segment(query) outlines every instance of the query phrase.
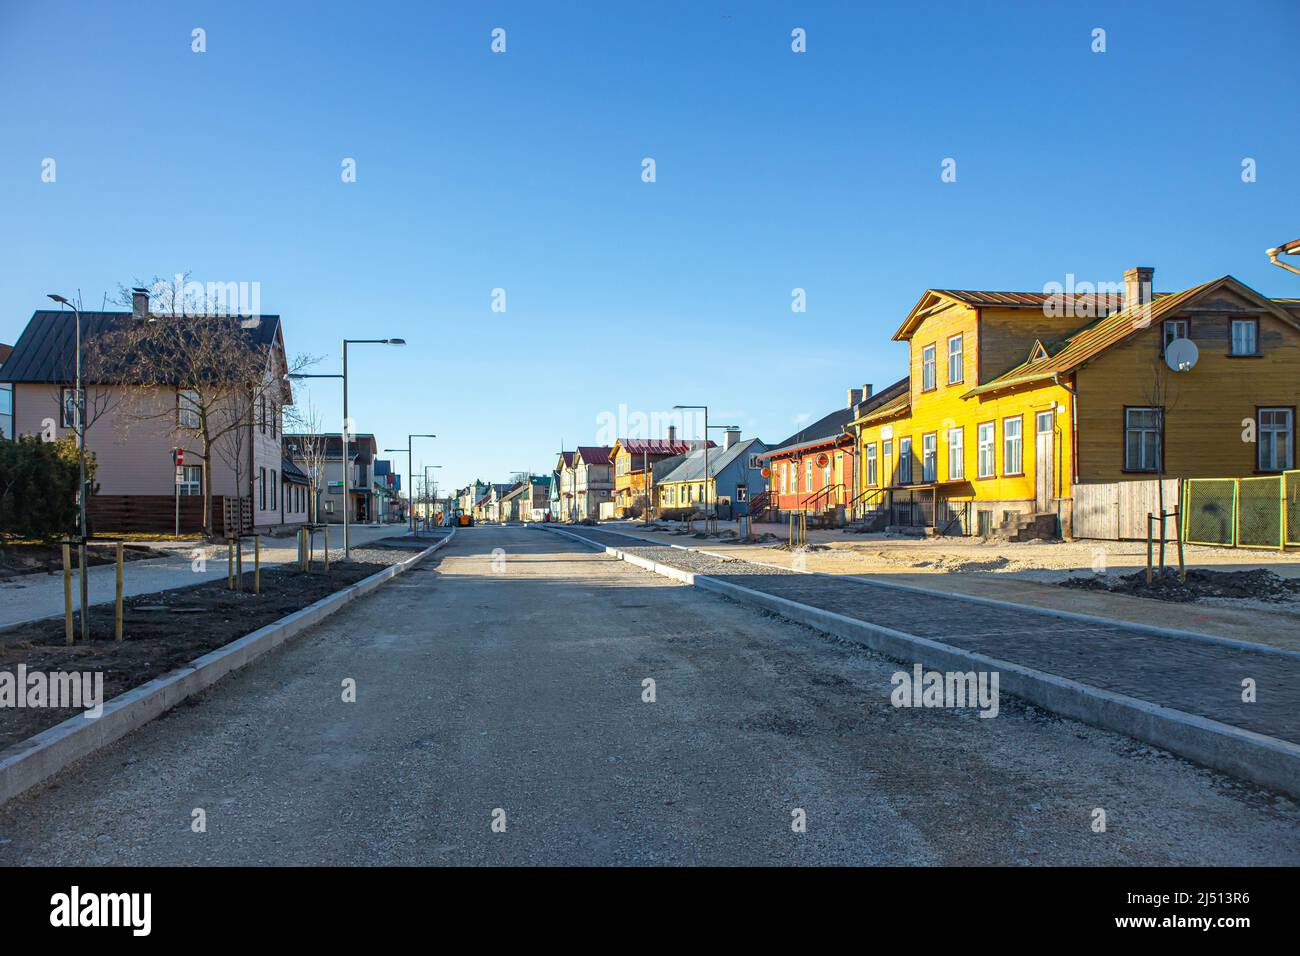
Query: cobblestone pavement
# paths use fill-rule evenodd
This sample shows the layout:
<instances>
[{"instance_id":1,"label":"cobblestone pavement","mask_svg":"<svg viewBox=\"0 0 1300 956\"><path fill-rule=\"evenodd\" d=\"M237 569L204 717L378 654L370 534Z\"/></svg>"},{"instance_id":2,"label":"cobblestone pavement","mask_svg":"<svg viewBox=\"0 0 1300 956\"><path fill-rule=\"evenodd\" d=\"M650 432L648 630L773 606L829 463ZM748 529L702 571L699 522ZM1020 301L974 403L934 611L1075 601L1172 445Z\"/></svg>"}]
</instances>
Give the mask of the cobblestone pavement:
<instances>
[{"instance_id":1,"label":"cobblestone pavement","mask_svg":"<svg viewBox=\"0 0 1300 956\"><path fill-rule=\"evenodd\" d=\"M601 544L687 571L731 581L750 588L1104 689L1292 742L1300 742L1300 654L1259 651L1133 630L1071 621L1028 609L1006 609L952 597L893 589L850 580L806 574L734 560L723 561L698 552L637 541L618 534L582 527L564 529ZM1245 679L1255 680L1257 699L1253 704L1241 700Z\"/></svg>"}]
</instances>

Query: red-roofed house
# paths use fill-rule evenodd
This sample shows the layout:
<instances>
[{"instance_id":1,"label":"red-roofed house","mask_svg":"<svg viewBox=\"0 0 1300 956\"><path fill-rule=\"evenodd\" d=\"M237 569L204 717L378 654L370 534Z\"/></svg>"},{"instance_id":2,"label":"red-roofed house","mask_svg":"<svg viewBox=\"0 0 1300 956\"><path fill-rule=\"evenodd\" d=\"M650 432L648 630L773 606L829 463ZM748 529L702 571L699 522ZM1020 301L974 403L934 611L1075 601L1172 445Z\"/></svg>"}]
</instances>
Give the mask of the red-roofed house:
<instances>
[{"instance_id":1,"label":"red-roofed house","mask_svg":"<svg viewBox=\"0 0 1300 956\"><path fill-rule=\"evenodd\" d=\"M674 456L686 453L700 446L701 442L680 440L671 437L663 439L648 439L622 438L617 440L610 452L610 459L613 464L613 497L616 517L641 516L646 504L646 474L652 472L653 464ZM715 447L711 441L709 447Z\"/></svg>"},{"instance_id":2,"label":"red-roofed house","mask_svg":"<svg viewBox=\"0 0 1300 956\"><path fill-rule=\"evenodd\" d=\"M613 492L612 464L610 458L611 446L578 446L574 458L574 473L577 501L577 520L598 517L600 504L611 500Z\"/></svg>"}]
</instances>

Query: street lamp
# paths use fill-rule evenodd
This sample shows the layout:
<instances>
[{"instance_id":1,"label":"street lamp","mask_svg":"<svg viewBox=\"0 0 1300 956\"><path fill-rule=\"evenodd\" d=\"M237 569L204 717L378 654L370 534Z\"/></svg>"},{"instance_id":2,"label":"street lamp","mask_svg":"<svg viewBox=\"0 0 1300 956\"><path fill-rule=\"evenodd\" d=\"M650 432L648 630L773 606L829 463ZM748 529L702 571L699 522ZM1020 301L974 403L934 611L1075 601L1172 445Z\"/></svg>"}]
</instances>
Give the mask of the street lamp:
<instances>
[{"instance_id":1,"label":"street lamp","mask_svg":"<svg viewBox=\"0 0 1300 956\"><path fill-rule=\"evenodd\" d=\"M706 516L710 514L709 507L709 476L708 407L704 405L674 405L672 410L703 410L704 414L704 509Z\"/></svg>"},{"instance_id":2,"label":"street lamp","mask_svg":"<svg viewBox=\"0 0 1300 956\"><path fill-rule=\"evenodd\" d=\"M1272 263L1293 273L1300 274L1300 268L1279 260L1278 256L1282 254L1300 256L1300 238L1277 247L1268 249L1266 253Z\"/></svg>"},{"instance_id":3,"label":"street lamp","mask_svg":"<svg viewBox=\"0 0 1300 956\"><path fill-rule=\"evenodd\" d=\"M343 385L343 430L341 434L341 456L343 487L343 522L344 560L350 560L349 514L350 508L350 460L348 456L348 428L349 424L348 405L348 346L352 344L372 344L398 346L404 346L407 342L402 338L384 338L386 339L342 340L342 374L318 374L296 373L288 375L289 379L328 378L341 378Z\"/></svg>"},{"instance_id":4,"label":"street lamp","mask_svg":"<svg viewBox=\"0 0 1300 956\"><path fill-rule=\"evenodd\" d=\"M414 470L412 452L413 439L417 437L430 438L436 438L436 434L428 433L408 434L408 445L405 451L408 457L408 498L410 505L409 525L411 533L415 534L414 503ZM387 449L384 451L400 453L403 449Z\"/></svg>"},{"instance_id":5,"label":"street lamp","mask_svg":"<svg viewBox=\"0 0 1300 956\"><path fill-rule=\"evenodd\" d=\"M81 617L80 628L83 641L88 639L88 593L86 539L87 533L86 506L86 469L84 427L84 396L82 390L81 327L81 315L77 306L64 296L57 294L48 294L48 298L73 310L75 323L75 361L74 424L78 448L79 468L78 502L79 514L79 527L80 601Z\"/></svg>"},{"instance_id":6,"label":"street lamp","mask_svg":"<svg viewBox=\"0 0 1300 956\"><path fill-rule=\"evenodd\" d=\"M349 420L348 403L348 345L353 344L369 344L403 346L407 343L404 338L383 338L385 339L342 340L343 415L342 451L344 462L344 498L343 521L344 562L350 559L349 517L350 505L350 464L347 457Z\"/></svg>"},{"instance_id":7,"label":"street lamp","mask_svg":"<svg viewBox=\"0 0 1300 956\"><path fill-rule=\"evenodd\" d=\"M422 494L425 499L426 513L425 511L426 527L428 520L429 513L433 508L434 501L429 495L429 479L428 472L430 468L441 469L442 465L426 465L423 467L424 475L424 489Z\"/></svg>"}]
</instances>

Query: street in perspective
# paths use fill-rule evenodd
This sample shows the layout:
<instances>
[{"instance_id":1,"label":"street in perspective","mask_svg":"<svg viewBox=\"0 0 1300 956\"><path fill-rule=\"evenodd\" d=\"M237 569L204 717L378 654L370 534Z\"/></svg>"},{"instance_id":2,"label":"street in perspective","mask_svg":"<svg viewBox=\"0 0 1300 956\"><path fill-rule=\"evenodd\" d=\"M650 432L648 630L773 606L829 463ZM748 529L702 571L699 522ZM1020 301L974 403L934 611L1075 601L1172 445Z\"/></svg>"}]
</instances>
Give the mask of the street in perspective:
<instances>
[{"instance_id":1,"label":"street in perspective","mask_svg":"<svg viewBox=\"0 0 1300 956\"><path fill-rule=\"evenodd\" d=\"M398 3L383 12L331 4L141 5L0 6L0 79L8 89L0 200L13 224L0 289L0 863L15 932L185 939L210 928L189 902L242 883L248 921L332 905L421 909L425 868L612 870L611 902L629 868L783 870L783 897L826 868L853 868L876 905L911 921L938 895L972 908L1087 935L1161 929L1234 936L1286 920L1283 887L1300 861L1300 202L1286 161L1300 148L1289 95L1300 10L1290 3L1090 3L1069 11L999 2L921 10L745 4L737 8ZM175 133L122 123L123 111L188 117ZM53 33L71 54L54 72L40 38ZM1074 118L1105 135L1051 141ZM1179 74L1179 103L1156 93Z\"/></svg>"}]
</instances>

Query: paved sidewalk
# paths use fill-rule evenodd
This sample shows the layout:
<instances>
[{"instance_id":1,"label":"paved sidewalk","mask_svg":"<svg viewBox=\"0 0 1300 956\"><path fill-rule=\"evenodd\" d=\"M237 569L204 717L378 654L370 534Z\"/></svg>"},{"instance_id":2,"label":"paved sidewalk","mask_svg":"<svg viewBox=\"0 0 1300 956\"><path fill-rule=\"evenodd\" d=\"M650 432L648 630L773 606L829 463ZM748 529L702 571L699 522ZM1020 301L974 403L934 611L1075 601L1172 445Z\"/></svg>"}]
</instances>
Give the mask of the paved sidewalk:
<instances>
[{"instance_id":1,"label":"paved sidewalk","mask_svg":"<svg viewBox=\"0 0 1300 956\"><path fill-rule=\"evenodd\" d=\"M183 587L225 577L227 570L225 545L205 545L206 567L200 571L193 567L195 547L182 547L169 557L129 562L124 565L124 595L128 596ZM29 574L9 579L0 584L0 630L25 622L64 614L63 579L61 574ZM89 568L89 600L92 605L115 601L115 566L108 564ZM285 538L262 538L262 562L266 565L283 564L297 560L296 536ZM407 534L408 526L391 524L379 526L362 525L350 527L349 536L354 546L387 537ZM342 555L342 526L330 529L331 558ZM252 569L251 543L245 551L245 570ZM79 583L73 570L74 605L78 600ZM315 539L318 557L323 546L323 535L317 532Z\"/></svg>"},{"instance_id":2,"label":"paved sidewalk","mask_svg":"<svg viewBox=\"0 0 1300 956\"><path fill-rule=\"evenodd\" d=\"M1300 616L1282 605L1270 606L1264 602L1174 603L1103 591L1060 587L1029 572L959 571L909 567L874 560L846 545L827 551L793 552L770 545L741 544L733 539L699 538L671 533L648 531L631 523L604 523L600 526L651 542L687 546L744 560L835 575L854 575L952 594L995 599L1032 606L1100 616L1136 624L1178 629L1300 651ZM1274 553L1265 563L1252 565L1214 565L1224 570L1260 565L1286 577L1300 575L1300 564L1285 562ZM874 541L886 552L909 549L909 541ZM945 538L944 546L970 554L971 546ZM1237 560L1258 561L1262 552L1237 552ZM817 530L817 534L853 538L843 532ZM1065 578L1067 573L1046 571L1043 577ZM931 548L936 563L946 552ZM1112 563L1111 572L1122 573L1127 569ZM992 549L987 556L994 557L1004 549ZM817 544L810 529L809 540Z\"/></svg>"},{"instance_id":3,"label":"paved sidewalk","mask_svg":"<svg viewBox=\"0 0 1300 956\"><path fill-rule=\"evenodd\" d=\"M1294 743L1300 743L1300 653L1244 647L1139 631L1131 627L1075 622L1030 609L1001 608L946 595L901 590L848 579L799 573L735 559L725 560L663 544L633 540L625 535L570 525L565 531L672 567L725 580L749 588L1096 687ZM1256 682L1257 703L1242 702L1242 681L1248 678Z\"/></svg>"}]
</instances>

